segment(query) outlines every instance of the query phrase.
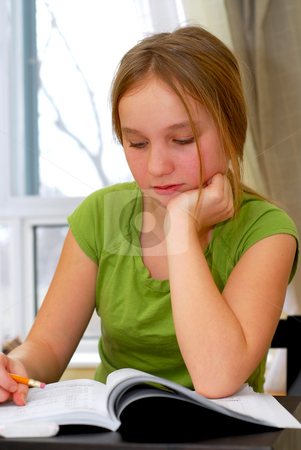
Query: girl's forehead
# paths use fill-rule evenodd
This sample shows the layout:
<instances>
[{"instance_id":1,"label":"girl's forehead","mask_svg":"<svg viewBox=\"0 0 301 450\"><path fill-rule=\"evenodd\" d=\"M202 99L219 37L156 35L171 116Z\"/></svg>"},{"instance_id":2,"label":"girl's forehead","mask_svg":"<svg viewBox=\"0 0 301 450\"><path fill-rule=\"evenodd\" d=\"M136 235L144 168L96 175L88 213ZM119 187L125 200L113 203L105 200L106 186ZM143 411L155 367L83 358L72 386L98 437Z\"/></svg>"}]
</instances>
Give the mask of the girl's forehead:
<instances>
[{"instance_id":1,"label":"girl's forehead","mask_svg":"<svg viewBox=\"0 0 301 450\"><path fill-rule=\"evenodd\" d=\"M121 99L119 105L119 111L120 129L122 133L130 133L139 132L148 136L155 133L165 133L182 132L186 133L192 131L198 135L202 131L206 130L213 127L217 133L215 122L204 106L191 97L183 101L171 87L159 79L152 79L143 85L141 84L138 89L132 91Z\"/></svg>"},{"instance_id":2,"label":"girl's forehead","mask_svg":"<svg viewBox=\"0 0 301 450\"><path fill-rule=\"evenodd\" d=\"M188 115L190 114L195 116L200 113L203 115L204 113L212 116L206 107L199 101L193 97L182 88L177 81L173 80L173 84L174 88L164 81L155 75L149 75L130 87L120 98L118 107L120 106L120 102L124 99L135 96L142 99L150 95L156 97L160 98L161 93L165 94L166 93L182 104Z\"/></svg>"},{"instance_id":3,"label":"girl's forehead","mask_svg":"<svg viewBox=\"0 0 301 450\"><path fill-rule=\"evenodd\" d=\"M168 90L170 90L171 89L166 82L163 81L156 76L152 74L148 74L148 75L144 77L130 86L122 95L121 98L134 95L146 90L149 88L154 88L157 86L159 86Z\"/></svg>"}]
</instances>

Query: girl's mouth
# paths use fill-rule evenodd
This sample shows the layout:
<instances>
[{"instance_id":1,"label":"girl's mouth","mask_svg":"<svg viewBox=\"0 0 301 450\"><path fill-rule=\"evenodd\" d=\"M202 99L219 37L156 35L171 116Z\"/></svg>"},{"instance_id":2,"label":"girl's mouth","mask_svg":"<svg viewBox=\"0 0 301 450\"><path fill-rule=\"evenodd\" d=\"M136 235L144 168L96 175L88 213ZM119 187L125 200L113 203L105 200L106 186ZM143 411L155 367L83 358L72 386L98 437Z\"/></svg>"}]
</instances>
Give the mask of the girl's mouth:
<instances>
[{"instance_id":1,"label":"girl's mouth","mask_svg":"<svg viewBox=\"0 0 301 450\"><path fill-rule=\"evenodd\" d=\"M170 194L179 190L182 185L183 187L183 184L172 184L168 185L154 186L153 188L155 192L156 193L160 195L165 195Z\"/></svg>"}]
</instances>

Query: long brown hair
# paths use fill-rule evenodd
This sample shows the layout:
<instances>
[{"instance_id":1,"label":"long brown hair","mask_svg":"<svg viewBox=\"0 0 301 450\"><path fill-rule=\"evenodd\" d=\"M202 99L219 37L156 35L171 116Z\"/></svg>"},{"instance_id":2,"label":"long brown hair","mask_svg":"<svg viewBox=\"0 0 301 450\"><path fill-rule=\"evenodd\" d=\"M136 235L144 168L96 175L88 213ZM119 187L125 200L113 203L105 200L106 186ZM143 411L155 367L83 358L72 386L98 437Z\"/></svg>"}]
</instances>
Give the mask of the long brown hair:
<instances>
[{"instance_id":1,"label":"long brown hair","mask_svg":"<svg viewBox=\"0 0 301 450\"><path fill-rule=\"evenodd\" d=\"M147 37L125 54L120 63L113 80L111 92L112 120L113 131L122 145L122 136L118 108L121 97L141 84L149 75L154 75L171 87L180 98L187 112L198 149L199 156L201 161L200 151L197 140L196 130L185 98L191 97L204 106L215 122L221 136L223 154L230 160L230 167L227 174L232 186L236 211L240 205L240 194L244 188L241 179L241 171L243 156L243 147L245 142L247 126L247 119L246 108L238 62L232 52L217 38L203 28L196 26L188 26L176 29L173 33L161 33ZM200 187L202 187L202 166L200 162Z\"/></svg>"}]
</instances>

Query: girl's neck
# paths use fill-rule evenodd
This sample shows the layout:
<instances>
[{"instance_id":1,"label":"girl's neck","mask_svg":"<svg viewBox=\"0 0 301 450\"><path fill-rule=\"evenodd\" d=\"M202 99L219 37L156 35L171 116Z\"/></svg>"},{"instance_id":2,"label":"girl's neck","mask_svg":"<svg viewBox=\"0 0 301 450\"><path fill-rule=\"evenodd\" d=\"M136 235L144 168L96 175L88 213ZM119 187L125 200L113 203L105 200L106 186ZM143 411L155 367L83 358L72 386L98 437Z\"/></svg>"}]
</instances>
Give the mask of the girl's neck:
<instances>
[{"instance_id":1,"label":"girl's neck","mask_svg":"<svg viewBox=\"0 0 301 450\"><path fill-rule=\"evenodd\" d=\"M144 220L148 220L148 222L151 222L157 226L161 227L163 229L164 222L167 211L166 207L161 203L157 200L147 195L143 194L143 212Z\"/></svg>"},{"instance_id":2,"label":"girl's neck","mask_svg":"<svg viewBox=\"0 0 301 450\"><path fill-rule=\"evenodd\" d=\"M165 241L164 226L164 222L167 210L164 206L154 199L148 196L143 195L143 214L142 227L141 240L143 237L143 243L146 247L150 246L151 247L157 246L161 244Z\"/></svg>"}]
</instances>

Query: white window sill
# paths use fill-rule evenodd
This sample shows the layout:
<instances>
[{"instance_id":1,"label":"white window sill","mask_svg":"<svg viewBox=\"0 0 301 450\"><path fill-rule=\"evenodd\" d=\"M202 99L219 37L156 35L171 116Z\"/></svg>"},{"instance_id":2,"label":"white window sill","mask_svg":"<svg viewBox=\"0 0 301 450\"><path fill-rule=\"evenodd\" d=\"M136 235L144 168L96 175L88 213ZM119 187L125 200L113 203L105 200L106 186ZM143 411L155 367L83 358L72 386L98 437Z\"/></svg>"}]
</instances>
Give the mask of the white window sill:
<instances>
[{"instance_id":1,"label":"white window sill","mask_svg":"<svg viewBox=\"0 0 301 450\"><path fill-rule=\"evenodd\" d=\"M76 369L81 368L87 368L96 369L100 362L100 358L98 352L98 339L83 339L78 346L76 351L68 364L68 368Z\"/></svg>"}]
</instances>

